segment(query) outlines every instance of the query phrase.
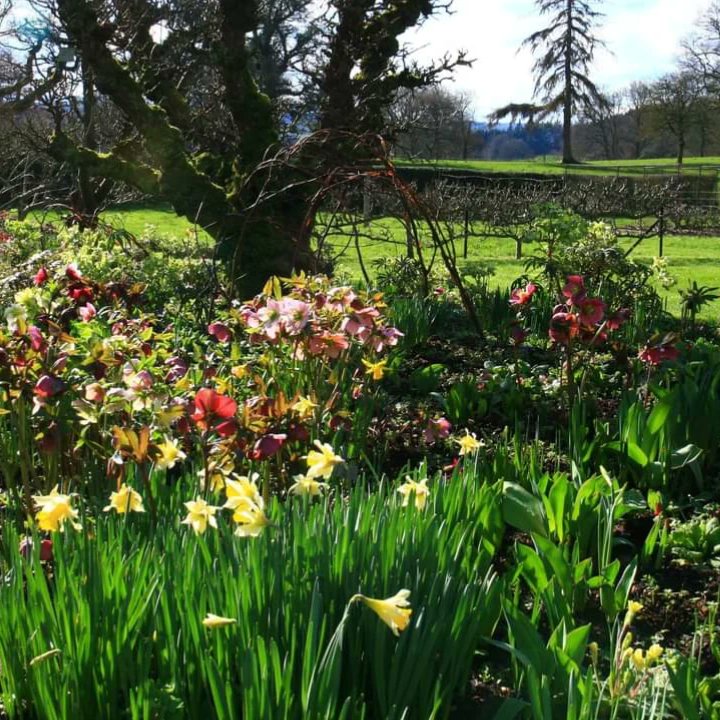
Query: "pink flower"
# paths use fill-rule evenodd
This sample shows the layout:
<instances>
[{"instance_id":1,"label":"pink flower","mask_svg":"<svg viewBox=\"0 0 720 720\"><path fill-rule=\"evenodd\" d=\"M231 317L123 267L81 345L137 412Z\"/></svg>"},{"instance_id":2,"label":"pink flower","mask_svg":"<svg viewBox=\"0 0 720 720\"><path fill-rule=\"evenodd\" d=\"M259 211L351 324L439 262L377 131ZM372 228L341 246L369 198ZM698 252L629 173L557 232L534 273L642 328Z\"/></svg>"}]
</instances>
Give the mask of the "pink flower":
<instances>
[{"instance_id":1,"label":"pink flower","mask_svg":"<svg viewBox=\"0 0 720 720\"><path fill-rule=\"evenodd\" d=\"M71 280L78 282L82 281L82 275L75 263L71 263L66 266L65 272L66 276Z\"/></svg>"},{"instance_id":2,"label":"pink flower","mask_svg":"<svg viewBox=\"0 0 720 720\"><path fill-rule=\"evenodd\" d=\"M28 328L27 334L30 339L30 344L33 351L38 352L44 352L47 348L47 344L39 328L33 325Z\"/></svg>"},{"instance_id":3,"label":"pink flower","mask_svg":"<svg viewBox=\"0 0 720 720\"><path fill-rule=\"evenodd\" d=\"M97 314L96 308L93 304L88 302L85 306L79 308L78 312L83 322L88 322L92 320Z\"/></svg>"},{"instance_id":4,"label":"pink flower","mask_svg":"<svg viewBox=\"0 0 720 720\"><path fill-rule=\"evenodd\" d=\"M248 457L253 460L264 460L278 453L287 440L287 435L278 433L269 433L258 439L255 444L252 451L248 451Z\"/></svg>"},{"instance_id":5,"label":"pink flower","mask_svg":"<svg viewBox=\"0 0 720 720\"><path fill-rule=\"evenodd\" d=\"M38 271L34 277L34 283L36 286L40 286L44 284L48 279L49 275L47 270L45 267L41 267Z\"/></svg>"},{"instance_id":6,"label":"pink flower","mask_svg":"<svg viewBox=\"0 0 720 720\"><path fill-rule=\"evenodd\" d=\"M624 308L617 311L608 317L606 323L606 328L611 331L617 330L628 320L631 315L631 310L627 308Z\"/></svg>"},{"instance_id":7,"label":"pink flower","mask_svg":"<svg viewBox=\"0 0 720 720\"><path fill-rule=\"evenodd\" d=\"M178 357L172 357L165 361L165 365L169 367L169 369L165 377L165 381L169 383L175 382L185 376L189 369L188 363L184 360Z\"/></svg>"},{"instance_id":8,"label":"pink flower","mask_svg":"<svg viewBox=\"0 0 720 720\"><path fill-rule=\"evenodd\" d=\"M423 437L426 443L430 444L438 440L448 438L452 430L452 425L446 418L442 417L437 419L430 419L423 433Z\"/></svg>"},{"instance_id":9,"label":"pink flower","mask_svg":"<svg viewBox=\"0 0 720 720\"><path fill-rule=\"evenodd\" d=\"M214 322L209 324L207 329L209 334L217 339L218 342L223 343L229 342L232 337L232 334L229 328L225 324L218 322Z\"/></svg>"},{"instance_id":10,"label":"pink flower","mask_svg":"<svg viewBox=\"0 0 720 720\"><path fill-rule=\"evenodd\" d=\"M574 301L578 309L579 319L582 324L590 326L595 325L601 322L605 313L605 305L603 301L597 298L584 298Z\"/></svg>"},{"instance_id":11,"label":"pink flower","mask_svg":"<svg viewBox=\"0 0 720 720\"><path fill-rule=\"evenodd\" d=\"M584 280L582 276L578 275L571 275L566 278L566 284L562 290L562 295L565 297L571 299L574 305L584 298L585 292Z\"/></svg>"},{"instance_id":12,"label":"pink flower","mask_svg":"<svg viewBox=\"0 0 720 720\"><path fill-rule=\"evenodd\" d=\"M334 359L338 358L342 351L349 347L349 343L346 337L340 333L332 333L325 331L318 335L314 335L309 338L308 348L310 353L314 355L324 354L329 358Z\"/></svg>"},{"instance_id":13,"label":"pink flower","mask_svg":"<svg viewBox=\"0 0 720 720\"><path fill-rule=\"evenodd\" d=\"M537 290L537 286L530 282L525 289L516 289L511 293L510 302L511 305L527 305Z\"/></svg>"},{"instance_id":14,"label":"pink flower","mask_svg":"<svg viewBox=\"0 0 720 720\"><path fill-rule=\"evenodd\" d=\"M642 361L656 366L666 361L675 361L679 356L679 351L674 345L667 343L663 343L655 346L647 346L639 352L639 357Z\"/></svg>"},{"instance_id":15,"label":"pink flower","mask_svg":"<svg viewBox=\"0 0 720 720\"><path fill-rule=\"evenodd\" d=\"M106 394L104 388L98 383L91 383L85 387L85 399L91 402L96 403L101 403L104 399Z\"/></svg>"},{"instance_id":16,"label":"pink flower","mask_svg":"<svg viewBox=\"0 0 720 720\"><path fill-rule=\"evenodd\" d=\"M300 334L305 328L309 322L311 310L310 305L302 301L291 298L284 298L281 303L282 309L283 320L287 334L292 336Z\"/></svg>"},{"instance_id":17,"label":"pink flower","mask_svg":"<svg viewBox=\"0 0 720 720\"><path fill-rule=\"evenodd\" d=\"M518 324L513 324L510 328L510 337L514 345L517 347L523 344L529 335L529 331L524 329Z\"/></svg>"},{"instance_id":18,"label":"pink flower","mask_svg":"<svg viewBox=\"0 0 720 720\"><path fill-rule=\"evenodd\" d=\"M549 335L554 342L560 344L568 344L578 333L580 328L580 324L576 315L572 313L564 312L556 312L552 317L549 330Z\"/></svg>"},{"instance_id":19,"label":"pink flower","mask_svg":"<svg viewBox=\"0 0 720 720\"><path fill-rule=\"evenodd\" d=\"M34 388L33 392L39 399L43 400L51 398L63 392L66 388L65 384L60 378L45 374L37 382Z\"/></svg>"},{"instance_id":20,"label":"pink flower","mask_svg":"<svg viewBox=\"0 0 720 720\"><path fill-rule=\"evenodd\" d=\"M271 340L275 340L281 332L282 328L282 306L280 302L271 298L267 302L266 306L262 308L258 311L257 315L261 323L261 326L266 336Z\"/></svg>"}]
</instances>

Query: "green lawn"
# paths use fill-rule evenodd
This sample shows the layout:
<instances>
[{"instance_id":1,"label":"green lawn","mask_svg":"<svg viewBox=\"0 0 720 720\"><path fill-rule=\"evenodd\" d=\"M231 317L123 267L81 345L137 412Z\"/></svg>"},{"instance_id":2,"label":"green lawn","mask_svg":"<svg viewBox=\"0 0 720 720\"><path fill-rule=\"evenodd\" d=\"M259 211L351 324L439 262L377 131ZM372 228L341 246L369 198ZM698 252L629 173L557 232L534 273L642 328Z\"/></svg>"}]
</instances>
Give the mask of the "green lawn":
<instances>
[{"instance_id":1,"label":"green lawn","mask_svg":"<svg viewBox=\"0 0 720 720\"><path fill-rule=\"evenodd\" d=\"M679 283L669 291L661 290L671 312L679 314L680 302L678 288L686 288L694 279L700 285L720 285L720 238L712 237L677 236L665 238L665 256L669 258L671 271ZM160 235L182 238L194 228L189 222L175 214L170 207L131 205L107 213L102 217L106 221L140 236L148 226L153 226ZM493 238L470 238L468 262L485 262L495 269L494 282L498 287L505 288L524 271L523 262L515 259L515 244L513 240ZM361 250L366 267L372 275L372 260L384 256L401 254L405 251L404 236L400 227L395 221L386 220L373 222L373 233L384 228L388 239L375 241L361 240ZM346 249L347 239L332 237L328 240L338 256L336 263L358 282L363 282L357 252L351 243ZM657 239L647 240L634 251L634 258L650 263L658 253ZM720 321L720 300L705 309L700 317ZM200 236L209 241L208 236L200 229ZM533 253L530 246L525 254Z\"/></svg>"},{"instance_id":2,"label":"green lawn","mask_svg":"<svg viewBox=\"0 0 720 720\"><path fill-rule=\"evenodd\" d=\"M720 286L720 237L671 236L664 239L664 256L669 259L669 271L677 280L677 285L669 290L659 288L662 296L667 300L668 310L676 315L680 315L680 298L678 290L688 287L694 279L699 285ZM510 239L488 238L470 238L467 262L484 262L495 269L493 281L497 287L508 288L513 281L524 272L524 260L515 259L515 242ZM366 268L372 277L372 260L392 255L405 254L403 231L396 221L384 220L375 222L375 230L382 228L386 234L386 238L374 241L365 239L361 243L361 253ZM340 237L330 237L329 241L337 256L337 265L359 283L363 280L356 249L352 244L346 248L347 241ZM649 263L658 255L658 239L647 239L633 253L632 258ZM720 321L720 300L705 308L699 317ZM525 256L533 254L533 245L525 249ZM635 240L625 240L621 242L629 248ZM441 259L437 258L437 267L441 268ZM458 256L463 250L458 242ZM460 260L460 268L467 261Z\"/></svg>"},{"instance_id":3,"label":"green lawn","mask_svg":"<svg viewBox=\"0 0 720 720\"><path fill-rule=\"evenodd\" d=\"M670 158L607 161L595 161L568 167L564 166L557 157L549 156L545 158L541 157L530 160L504 161L469 160L411 161L397 159L397 164L401 166L422 166L493 173L563 174L567 172L579 174L615 175L673 174L677 172L678 165ZM683 163L682 172L696 174L710 174L716 177L720 164L720 157L687 157Z\"/></svg>"}]
</instances>

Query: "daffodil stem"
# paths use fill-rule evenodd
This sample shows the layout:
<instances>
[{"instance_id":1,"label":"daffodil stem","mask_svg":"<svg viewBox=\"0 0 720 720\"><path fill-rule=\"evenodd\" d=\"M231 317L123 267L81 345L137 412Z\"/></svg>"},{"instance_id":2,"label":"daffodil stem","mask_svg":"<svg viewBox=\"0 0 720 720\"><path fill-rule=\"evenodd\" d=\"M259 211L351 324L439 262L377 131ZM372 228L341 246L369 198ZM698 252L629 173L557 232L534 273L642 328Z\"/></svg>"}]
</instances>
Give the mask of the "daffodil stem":
<instances>
[{"instance_id":1,"label":"daffodil stem","mask_svg":"<svg viewBox=\"0 0 720 720\"><path fill-rule=\"evenodd\" d=\"M158 516L157 507L152 491L147 463L143 463L138 465L146 495L153 523L156 524Z\"/></svg>"}]
</instances>

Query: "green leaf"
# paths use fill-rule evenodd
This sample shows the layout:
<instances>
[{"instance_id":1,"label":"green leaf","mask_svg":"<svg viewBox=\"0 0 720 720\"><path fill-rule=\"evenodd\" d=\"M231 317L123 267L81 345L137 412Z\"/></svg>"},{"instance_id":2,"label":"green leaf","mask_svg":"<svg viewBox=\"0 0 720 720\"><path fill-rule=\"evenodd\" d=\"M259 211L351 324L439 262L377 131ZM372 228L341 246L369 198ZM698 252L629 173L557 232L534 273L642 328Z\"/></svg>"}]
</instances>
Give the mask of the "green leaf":
<instances>
[{"instance_id":1,"label":"green leaf","mask_svg":"<svg viewBox=\"0 0 720 720\"><path fill-rule=\"evenodd\" d=\"M503 517L506 523L523 532L547 537L547 520L543 504L539 499L517 484L506 481L503 485Z\"/></svg>"}]
</instances>

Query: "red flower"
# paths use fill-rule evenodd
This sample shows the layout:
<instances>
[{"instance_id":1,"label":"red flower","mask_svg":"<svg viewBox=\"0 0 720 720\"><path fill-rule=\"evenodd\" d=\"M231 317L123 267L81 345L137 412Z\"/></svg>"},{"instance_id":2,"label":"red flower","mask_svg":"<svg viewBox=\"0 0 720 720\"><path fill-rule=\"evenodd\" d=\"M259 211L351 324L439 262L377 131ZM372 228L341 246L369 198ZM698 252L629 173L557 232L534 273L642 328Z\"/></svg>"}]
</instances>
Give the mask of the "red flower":
<instances>
[{"instance_id":1,"label":"red flower","mask_svg":"<svg viewBox=\"0 0 720 720\"><path fill-rule=\"evenodd\" d=\"M42 399L47 399L55 396L63 392L66 387L64 382L60 378L45 374L37 382L33 391L36 396Z\"/></svg>"},{"instance_id":2,"label":"red flower","mask_svg":"<svg viewBox=\"0 0 720 720\"><path fill-rule=\"evenodd\" d=\"M68 292L68 294L76 303L81 304L90 303L94 298L93 290L89 287L84 285L80 285L71 288Z\"/></svg>"},{"instance_id":3,"label":"red flower","mask_svg":"<svg viewBox=\"0 0 720 720\"><path fill-rule=\"evenodd\" d=\"M71 280L78 282L82 282L82 275L75 263L67 264L65 271L66 276Z\"/></svg>"},{"instance_id":4,"label":"red flower","mask_svg":"<svg viewBox=\"0 0 720 720\"><path fill-rule=\"evenodd\" d=\"M511 293L510 302L511 305L527 305L537 290L537 286L530 282L525 289L516 289Z\"/></svg>"},{"instance_id":5,"label":"red flower","mask_svg":"<svg viewBox=\"0 0 720 720\"><path fill-rule=\"evenodd\" d=\"M606 323L606 328L611 331L618 330L629 318L631 314L631 310L627 308L624 308L617 311L608 317Z\"/></svg>"},{"instance_id":6,"label":"red flower","mask_svg":"<svg viewBox=\"0 0 720 720\"><path fill-rule=\"evenodd\" d=\"M583 276L578 275L571 275L566 278L566 284L562 290L562 295L572 300L573 304L578 304L585 296L585 289Z\"/></svg>"},{"instance_id":7,"label":"red flower","mask_svg":"<svg viewBox=\"0 0 720 720\"><path fill-rule=\"evenodd\" d=\"M37 286L41 286L47 281L49 276L46 267L41 267L38 271L34 277L34 284Z\"/></svg>"},{"instance_id":8,"label":"red flower","mask_svg":"<svg viewBox=\"0 0 720 720\"><path fill-rule=\"evenodd\" d=\"M556 312L552 317L549 330L549 334L552 340L559 344L568 344L570 340L577 336L580 328L580 323L576 314L565 312Z\"/></svg>"},{"instance_id":9,"label":"red flower","mask_svg":"<svg viewBox=\"0 0 720 720\"><path fill-rule=\"evenodd\" d=\"M639 357L642 361L656 366L665 361L675 361L679 356L679 351L674 345L666 344L662 344L657 346L648 346L639 352Z\"/></svg>"},{"instance_id":10,"label":"red flower","mask_svg":"<svg viewBox=\"0 0 720 720\"><path fill-rule=\"evenodd\" d=\"M51 540L46 538L41 540L40 545L40 560L44 562L52 561L53 557L53 545ZM24 537L19 544L19 553L25 558L29 558L32 552L33 544L32 538Z\"/></svg>"},{"instance_id":11,"label":"red flower","mask_svg":"<svg viewBox=\"0 0 720 720\"><path fill-rule=\"evenodd\" d=\"M605 313L605 305L603 301L597 298L583 298L575 302L578 308L580 322L585 325L592 326L601 322Z\"/></svg>"},{"instance_id":12,"label":"red flower","mask_svg":"<svg viewBox=\"0 0 720 720\"><path fill-rule=\"evenodd\" d=\"M232 336L230 329L225 324L218 322L214 322L209 324L207 329L209 334L217 339L218 342L225 343L229 342Z\"/></svg>"},{"instance_id":13,"label":"red flower","mask_svg":"<svg viewBox=\"0 0 720 720\"><path fill-rule=\"evenodd\" d=\"M30 344L33 351L40 352L44 352L47 348L47 344L40 330L35 326L29 326L27 334L30 339Z\"/></svg>"},{"instance_id":14,"label":"red flower","mask_svg":"<svg viewBox=\"0 0 720 720\"><path fill-rule=\"evenodd\" d=\"M202 430L208 430L215 420L225 421L233 419L237 411L237 405L234 399L220 394L214 390L207 388L203 388L198 391L194 400L194 409L191 418L196 425Z\"/></svg>"},{"instance_id":15,"label":"red flower","mask_svg":"<svg viewBox=\"0 0 720 720\"><path fill-rule=\"evenodd\" d=\"M252 460L264 460L278 453L287 439L287 435L278 433L269 433L258 439L255 444L252 451L248 452L248 457Z\"/></svg>"}]
</instances>

